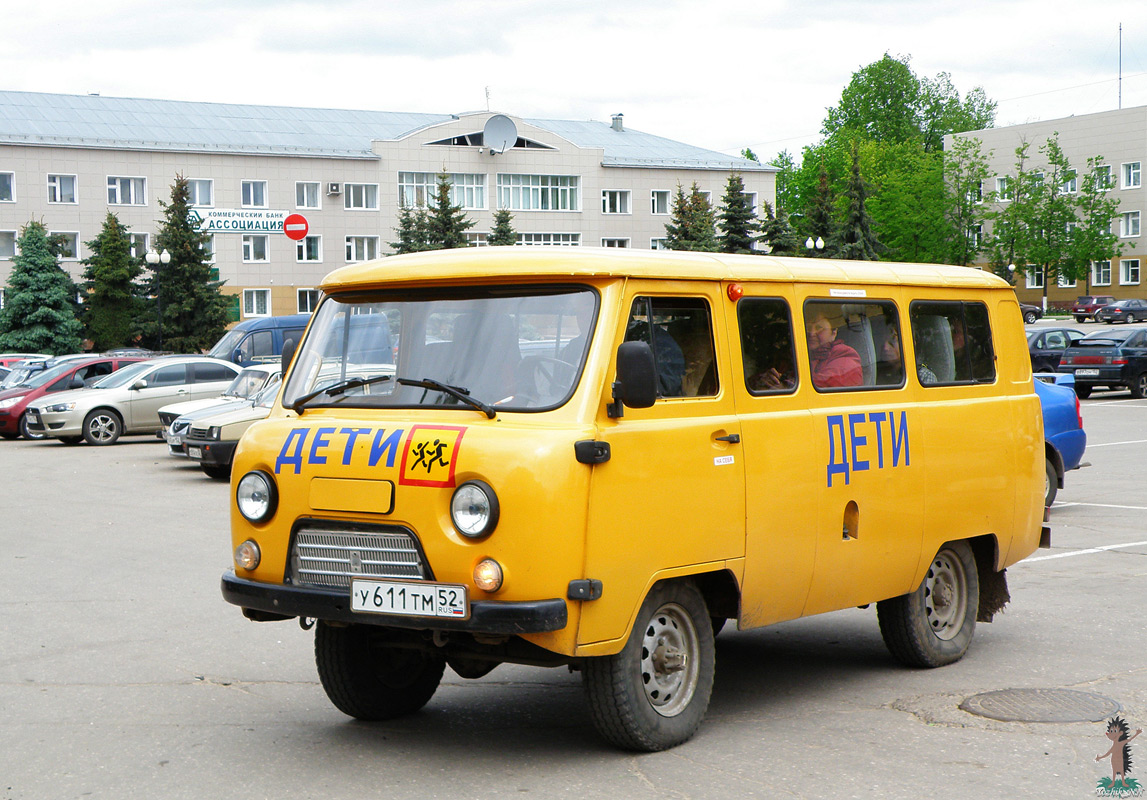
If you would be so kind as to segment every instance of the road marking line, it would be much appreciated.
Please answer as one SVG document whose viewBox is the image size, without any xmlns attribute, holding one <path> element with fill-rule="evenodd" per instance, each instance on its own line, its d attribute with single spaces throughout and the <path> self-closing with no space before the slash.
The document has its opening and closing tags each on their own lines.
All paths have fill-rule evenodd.
<svg viewBox="0 0 1147 800">
<path fill-rule="evenodd" d="M 1027 562 L 1032 562 L 1076 556 L 1086 554 L 1098 553 L 1117 549 L 1147 545 L 1147 541 L 1140 541 L 1131 543 L 1103 546 L 1081 550 L 1055 554 L 1033 558 L 1028 558 L 1023 561 Z"/>
<path fill-rule="evenodd" d="M 1130 440 L 1126 441 L 1109 443 L 1103 443 L 1099 444 L 1089 443 L 1088 447 L 1092 448 L 1099 447 L 1114 446 L 1136 444 L 1147 443 L 1147 440 Z"/>
<path fill-rule="evenodd" d="M 1147 511 L 1147 507 L 1143 507 L 1111 504 L 1100 504 L 1076 502 L 1064 502 L 1060 503 L 1055 503 L 1053 507 L 1057 508 L 1062 507 L 1080 506 L 1132 510 L 1142 510 Z"/>
</svg>

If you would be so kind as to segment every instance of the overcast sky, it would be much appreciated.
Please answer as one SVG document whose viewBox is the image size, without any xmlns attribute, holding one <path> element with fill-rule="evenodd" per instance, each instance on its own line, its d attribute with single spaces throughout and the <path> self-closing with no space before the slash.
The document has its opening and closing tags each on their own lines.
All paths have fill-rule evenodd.
<svg viewBox="0 0 1147 800">
<path fill-rule="evenodd" d="M 979 85 L 998 103 L 997 126 L 1119 108 L 1119 26 L 1122 22 L 1122 108 L 1147 104 L 1147 3 L 1142 0 L 873 0 L 561 0 L 317 0 L 201 0 L 185 3 L 156 0 L 61 0 L 40 3 L 0 0 L 5 45 L 0 50 L 0 89 L 257 104 L 451 113 L 489 109 L 521 117 L 602 120 L 622 111 L 627 127 L 732 154 L 748 146 L 766 160 L 784 148 L 796 153 L 818 139 L 822 120 L 856 70 L 888 54 L 910 56 L 914 73 L 925 78 L 946 71 L 961 94 Z"/>
</svg>

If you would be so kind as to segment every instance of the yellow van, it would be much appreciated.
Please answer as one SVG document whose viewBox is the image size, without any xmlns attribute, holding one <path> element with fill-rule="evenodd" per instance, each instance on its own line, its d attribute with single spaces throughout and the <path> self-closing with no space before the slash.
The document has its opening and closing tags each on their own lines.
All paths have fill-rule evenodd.
<svg viewBox="0 0 1147 800">
<path fill-rule="evenodd" d="M 715 669 L 714 636 L 729 619 L 741 630 L 872 602 L 889 651 L 907 665 L 930 667 L 956 661 L 967 651 L 977 621 L 989 621 L 1008 599 L 1003 569 L 1051 542 L 1044 521 L 1044 444 L 1020 312 L 1012 287 L 990 274 L 967 268 L 711 254 L 527 247 L 454 250 L 395 257 L 339 269 L 324 279 L 322 301 L 291 360 L 277 406 L 245 434 L 234 457 L 232 520 L 234 567 L 222 576 L 223 595 L 251 619 L 316 621 L 316 661 L 322 685 L 335 706 L 357 719 L 379 720 L 414 712 L 430 700 L 448 664 L 459 676 L 477 679 L 502 662 L 580 669 L 596 726 L 607 740 L 629 750 L 661 750 L 692 737 L 707 710 Z"/>
</svg>

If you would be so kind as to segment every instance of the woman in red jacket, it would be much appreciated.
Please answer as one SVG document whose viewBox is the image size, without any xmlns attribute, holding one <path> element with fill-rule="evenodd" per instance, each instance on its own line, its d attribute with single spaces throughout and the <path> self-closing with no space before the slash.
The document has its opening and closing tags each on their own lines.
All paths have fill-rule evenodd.
<svg viewBox="0 0 1147 800">
<path fill-rule="evenodd" d="M 806 325 L 812 380 L 816 388 L 858 386 L 864 383 L 860 356 L 851 346 L 837 340 L 837 331 L 825 315 L 818 310 Z"/>
</svg>

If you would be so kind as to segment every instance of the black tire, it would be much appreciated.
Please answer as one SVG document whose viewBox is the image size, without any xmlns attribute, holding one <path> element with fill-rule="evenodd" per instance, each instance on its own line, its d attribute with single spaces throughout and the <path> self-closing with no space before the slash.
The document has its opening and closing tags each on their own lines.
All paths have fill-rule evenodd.
<svg viewBox="0 0 1147 800">
<path fill-rule="evenodd" d="M 1135 376 L 1129 387 L 1133 398 L 1138 399 L 1143 399 L 1147 394 L 1147 372 L 1142 372 Z"/>
<path fill-rule="evenodd" d="M 440 684 L 446 662 L 421 651 L 388 646 L 388 630 L 371 626 L 334 627 L 321 622 L 316 626 L 315 643 L 315 659 L 321 683 L 329 699 L 342 712 L 357 719 L 373 721 L 390 719 L 410 714 L 422 708 L 432 697 Z"/>
<path fill-rule="evenodd" d="M 64 436 L 59 438 L 60 442 L 66 445 L 77 445 L 84 441 L 83 436 Z"/>
<path fill-rule="evenodd" d="M 1077 395 L 1080 399 L 1087 399 L 1091 394 L 1093 386 L 1076 383 L 1074 387 Z"/>
<path fill-rule="evenodd" d="M 595 727 L 608 742 L 621 748 L 646 752 L 662 751 L 687 741 L 698 729 L 709 704 L 715 672 L 715 651 L 712 620 L 699 589 L 690 581 L 658 583 L 644 600 L 633 629 L 622 651 L 615 655 L 589 658 L 583 668 L 583 678 Z"/>
<path fill-rule="evenodd" d="M 1033 324 L 1038 321 L 1039 317 L 1034 311 L 1029 311 L 1024 313 L 1024 322 L 1027 324 Z"/>
<path fill-rule="evenodd" d="M 908 666 L 932 668 L 955 662 L 965 654 L 972 640 L 978 611 L 979 589 L 976 562 L 970 546 L 964 540 L 945 544 L 935 556 L 922 583 L 914 592 L 876 603 L 881 633 L 887 647 L 895 658 Z"/>
<path fill-rule="evenodd" d="M 1045 506 L 1051 507 L 1057 495 L 1059 478 L 1058 473 L 1052 460 L 1049 458 L 1045 460 Z"/>
<path fill-rule="evenodd" d="M 0 438 L 8 440 L 14 440 L 18 438 L 19 434 L 17 433 L 4 432 L 0 432 Z"/>
<path fill-rule="evenodd" d="M 34 432 L 28 429 L 27 414 L 22 414 L 18 423 L 19 427 L 19 434 L 22 438 L 30 440 L 42 440 L 46 438 L 46 434 L 41 432 Z"/>
<path fill-rule="evenodd" d="M 1086 316 L 1082 316 L 1076 315 L 1074 318 L 1076 322 L 1081 324 L 1085 322 L 1086 322 L 1087 318 Z"/>
<path fill-rule="evenodd" d="M 96 409 L 89 413 L 85 418 L 83 425 L 83 438 L 88 444 L 96 446 L 103 446 L 115 444 L 121 436 L 123 425 L 122 420 L 117 413 L 109 409 Z"/>
<path fill-rule="evenodd" d="M 1136 319 L 1134 315 L 1129 313 L 1123 321 L 1127 324 L 1135 323 Z"/>
<path fill-rule="evenodd" d="M 715 639 L 723 629 L 728 621 L 726 618 L 713 616 L 711 619 L 713 634 Z"/>
<path fill-rule="evenodd" d="M 200 464 L 201 468 L 204 473 L 211 478 L 218 480 L 227 480 L 230 478 L 231 468 L 230 464 L 224 465 Z"/>
</svg>

